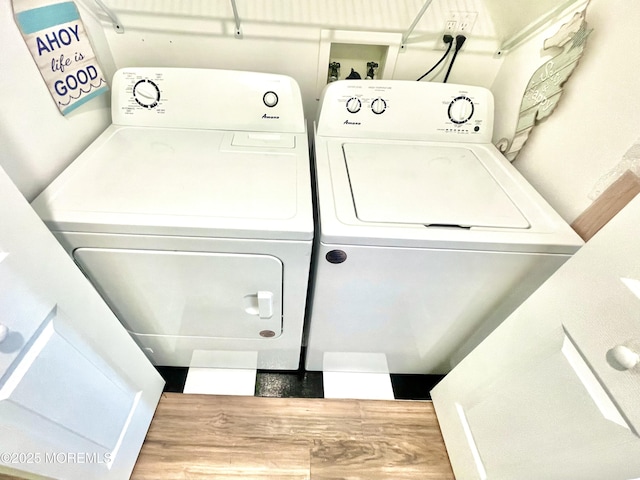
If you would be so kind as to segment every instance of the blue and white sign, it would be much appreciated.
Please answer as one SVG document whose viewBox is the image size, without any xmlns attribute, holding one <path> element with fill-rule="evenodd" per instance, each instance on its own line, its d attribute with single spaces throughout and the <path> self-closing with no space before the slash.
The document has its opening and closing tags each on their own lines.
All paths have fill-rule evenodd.
<svg viewBox="0 0 640 480">
<path fill-rule="evenodd" d="M 99 66 L 75 4 L 71 1 L 55 3 L 45 0 L 13 0 L 15 20 L 57 106 L 64 116 L 93 98 L 108 91 L 108 86 Z"/>
</svg>

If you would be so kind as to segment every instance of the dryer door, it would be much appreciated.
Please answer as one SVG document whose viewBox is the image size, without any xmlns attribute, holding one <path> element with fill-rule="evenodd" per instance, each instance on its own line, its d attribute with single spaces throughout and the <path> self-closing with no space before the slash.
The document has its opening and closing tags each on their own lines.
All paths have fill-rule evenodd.
<svg viewBox="0 0 640 480">
<path fill-rule="evenodd" d="M 269 255 L 94 248 L 79 248 L 74 251 L 74 258 L 126 328 L 132 333 L 187 337 L 210 337 L 258 339 L 276 337 L 282 333 L 282 279 L 283 265 L 279 259 Z"/>
</svg>

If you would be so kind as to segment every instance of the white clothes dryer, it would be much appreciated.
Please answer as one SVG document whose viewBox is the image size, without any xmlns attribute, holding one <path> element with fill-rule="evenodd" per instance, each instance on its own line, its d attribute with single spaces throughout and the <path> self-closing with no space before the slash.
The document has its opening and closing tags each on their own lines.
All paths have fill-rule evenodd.
<svg viewBox="0 0 640 480">
<path fill-rule="evenodd" d="M 112 86 L 112 124 L 35 200 L 32 205 L 155 365 L 174 366 L 279 369 L 298 369 L 313 237 L 313 218 L 308 143 L 299 87 L 293 79 L 280 75 L 205 69 L 127 68 L 116 72 Z"/>
<path fill-rule="evenodd" d="M 494 108 L 491 92 L 480 87 L 401 81 L 353 81 L 332 82 L 324 91 L 315 131 L 315 161 L 319 221 L 311 295 L 306 369 L 321 371 L 442 374 L 447 372 L 472 349 L 581 246 L 583 242 L 491 143 Z"/>
</svg>

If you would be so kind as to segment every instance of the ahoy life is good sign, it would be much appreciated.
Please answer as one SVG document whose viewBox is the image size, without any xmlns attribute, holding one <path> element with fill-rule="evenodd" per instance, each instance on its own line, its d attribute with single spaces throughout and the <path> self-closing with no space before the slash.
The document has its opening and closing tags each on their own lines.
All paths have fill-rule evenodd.
<svg viewBox="0 0 640 480">
<path fill-rule="evenodd" d="M 24 39 L 61 114 L 66 115 L 83 104 L 108 90 L 108 86 L 99 66 L 75 4 L 71 1 L 51 4 L 51 0 L 13 0 L 15 19 Z"/>
</svg>

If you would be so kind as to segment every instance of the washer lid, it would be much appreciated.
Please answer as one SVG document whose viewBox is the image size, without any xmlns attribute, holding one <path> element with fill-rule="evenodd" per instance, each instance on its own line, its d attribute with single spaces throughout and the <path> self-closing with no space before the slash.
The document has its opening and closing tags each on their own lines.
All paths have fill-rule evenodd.
<svg viewBox="0 0 640 480">
<path fill-rule="evenodd" d="M 464 227 L 529 228 L 529 223 L 502 188 L 472 151 L 466 148 L 410 145 L 372 144 L 343 144 L 343 150 L 357 218 L 365 222 L 414 224 Z"/>
</svg>

